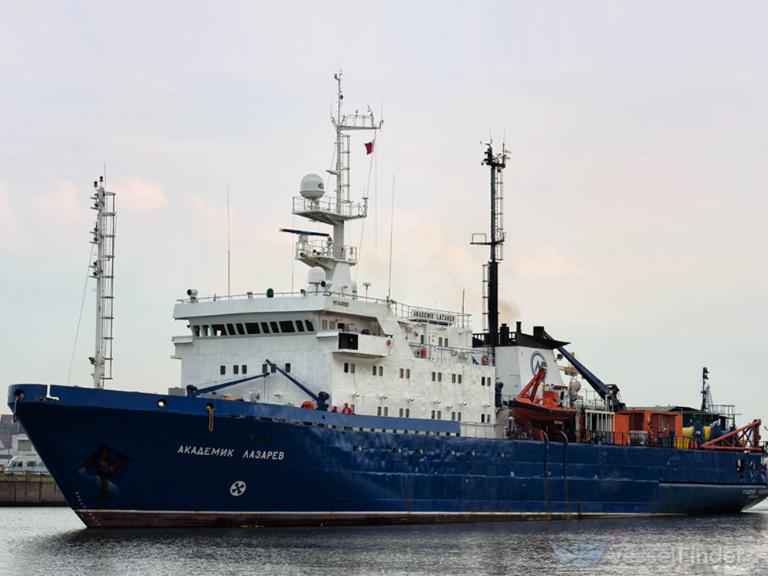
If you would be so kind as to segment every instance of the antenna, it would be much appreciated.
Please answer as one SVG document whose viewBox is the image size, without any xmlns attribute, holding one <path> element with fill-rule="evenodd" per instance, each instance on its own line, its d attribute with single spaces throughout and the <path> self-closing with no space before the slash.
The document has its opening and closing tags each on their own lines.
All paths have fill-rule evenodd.
<svg viewBox="0 0 768 576">
<path fill-rule="evenodd" d="M 395 173 L 393 173 L 392 187 L 391 206 L 390 231 L 389 250 L 389 258 L 388 281 L 387 301 L 391 300 L 391 282 L 392 278 L 393 238 L 394 209 L 395 189 Z"/>
<path fill-rule="evenodd" d="M 498 262 L 503 260 L 503 245 L 505 237 L 503 226 L 503 187 L 502 172 L 506 165 L 508 154 L 503 143 L 501 153 L 494 153 L 493 143 L 489 141 L 486 145 L 485 155 L 482 164 L 488 166 L 490 171 L 490 205 L 491 210 L 490 239 L 484 233 L 473 234 L 471 244 L 476 245 L 486 245 L 490 247 L 490 260 L 484 268 L 484 299 L 486 300 L 487 336 L 486 344 L 491 347 L 495 347 L 498 342 L 498 327 L 499 323 L 498 302 Z"/>
<path fill-rule="evenodd" d="M 228 298 L 231 298 L 231 244 L 230 221 L 230 195 L 229 184 L 227 184 L 227 194 L 226 198 L 227 214 L 227 294 Z"/>
<path fill-rule="evenodd" d="M 105 176 L 101 176 L 98 181 L 94 181 L 93 209 L 97 212 L 96 224 L 92 232 L 92 243 L 96 246 L 97 256 L 92 265 L 92 275 L 96 280 L 96 324 L 94 357 L 88 357 L 93 367 L 94 387 L 100 389 L 104 387 L 104 381 L 112 379 L 112 355 L 114 311 L 113 307 L 114 297 L 113 287 L 114 275 L 115 203 L 115 194 L 106 190 Z"/>
<path fill-rule="evenodd" d="M 322 266 L 330 275 L 337 288 L 351 283 L 350 267 L 358 263 L 359 248 L 345 245 L 345 225 L 348 220 L 366 218 L 368 214 L 368 196 L 363 196 L 362 203 L 353 202 L 350 197 L 351 132 L 376 132 L 381 129 L 382 121 L 376 120 L 370 108 L 363 112 L 358 109 L 351 113 L 343 111 L 342 71 L 332 75 L 337 85 L 337 98 L 335 110 L 330 114 L 335 133 L 333 168 L 325 171 L 335 178 L 334 197 L 323 198 L 325 190 L 317 175 L 311 174 L 302 179 L 301 197 L 294 197 L 293 214 L 333 227 L 333 236 L 321 244 L 300 236 L 296 244 L 296 259 L 310 266 Z"/>
</svg>

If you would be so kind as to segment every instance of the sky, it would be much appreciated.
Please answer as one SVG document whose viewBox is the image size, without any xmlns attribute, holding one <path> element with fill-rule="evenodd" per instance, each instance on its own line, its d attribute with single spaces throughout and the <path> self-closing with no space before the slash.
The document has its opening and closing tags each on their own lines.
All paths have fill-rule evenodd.
<svg viewBox="0 0 768 576">
<path fill-rule="evenodd" d="M 352 196 L 370 198 L 370 217 L 347 234 L 362 250 L 357 282 L 371 281 L 370 296 L 387 295 L 389 230 L 392 220 L 392 298 L 402 302 L 459 310 L 463 292 L 476 329 L 481 327 L 481 268 L 488 252 L 469 243 L 472 233 L 488 230 L 488 173 L 481 165 L 484 141 L 505 142 L 510 157 L 504 174 L 506 243 L 500 275 L 503 321 L 543 325 L 607 382 L 617 383 L 629 405 L 698 404 L 701 368 L 709 366 L 715 403 L 735 403 L 743 421 L 768 415 L 765 327 L 768 307 L 767 229 L 768 201 L 768 5 L 761 2 L 235 2 L 4 2 L 0 31 L 0 289 L 4 328 L 0 333 L 0 382 L 90 383 L 88 356 L 93 354 L 94 285 L 88 283 L 80 316 L 94 214 L 88 207 L 92 181 L 106 169 L 108 187 L 117 194 L 114 388 L 160 392 L 180 382 L 170 338 L 186 329 L 172 320 L 173 303 L 193 286 L 203 295 L 227 294 L 227 188 L 231 207 L 232 293 L 298 290 L 306 280 L 306 267 L 292 261 L 292 241 L 279 227 L 311 226 L 290 214 L 302 175 L 330 168 L 333 138 L 329 117 L 335 94 L 333 73 L 343 69 L 346 110 L 372 108 L 384 121 L 373 158 L 365 156 L 362 135 L 352 142 Z"/>
</svg>

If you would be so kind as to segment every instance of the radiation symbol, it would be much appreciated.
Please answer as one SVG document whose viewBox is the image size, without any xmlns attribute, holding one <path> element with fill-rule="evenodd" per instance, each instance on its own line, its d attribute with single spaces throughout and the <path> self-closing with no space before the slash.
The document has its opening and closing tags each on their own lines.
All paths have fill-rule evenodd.
<svg viewBox="0 0 768 576">
<path fill-rule="evenodd" d="M 230 494 L 236 497 L 241 495 L 245 493 L 247 487 L 245 482 L 241 481 L 235 481 L 230 488 Z"/>
</svg>

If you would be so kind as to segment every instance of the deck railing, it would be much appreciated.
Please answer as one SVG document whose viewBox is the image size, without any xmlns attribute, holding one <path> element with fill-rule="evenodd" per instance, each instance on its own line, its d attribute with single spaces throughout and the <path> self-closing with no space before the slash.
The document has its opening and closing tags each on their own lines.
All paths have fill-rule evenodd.
<svg viewBox="0 0 768 576">
<path fill-rule="evenodd" d="M 289 292 L 270 291 L 262 293 L 250 292 L 228 295 L 197 296 L 177 299 L 177 303 L 191 303 L 223 301 L 270 298 L 301 298 L 309 296 L 322 296 L 387 305 L 398 318 L 407 320 L 433 322 L 465 328 L 471 327 L 471 314 L 456 312 L 440 309 L 409 305 L 390 299 L 385 299 L 366 296 L 348 291 L 337 291 L 318 289 L 317 292 L 304 290 Z"/>
</svg>

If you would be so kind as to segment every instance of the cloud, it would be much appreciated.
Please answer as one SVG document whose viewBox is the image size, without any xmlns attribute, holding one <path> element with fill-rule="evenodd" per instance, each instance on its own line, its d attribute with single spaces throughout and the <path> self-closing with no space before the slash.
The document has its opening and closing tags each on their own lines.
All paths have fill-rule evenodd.
<svg viewBox="0 0 768 576">
<path fill-rule="evenodd" d="M 148 214 L 156 212 L 165 208 L 169 203 L 167 195 L 163 187 L 159 184 L 138 177 L 125 181 L 117 181 L 114 186 L 110 185 L 109 188 L 116 193 L 116 203 L 118 211 L 124 211 L 130 213 L 137 213 Z"/>
<path fill-rule="evenodd" d="M 200 195 L 196 194 L 189 194 L 186 198 L 186 204 L 194 217 L 220 223 L 225 223 L 227 215 L 225 204 L 215 204 L 210 202 Z"/>
<path fill-rule="evenodd" d="M 52 223 L 59 224 L 66 224 L 80 220 L 83 215 L 83 207 L 78 197 L 79 187 L 71 181 L 66 179 L 58 179 L 48 193 L 35 197 L 33 200 L 34 207 L 43 218 Z"/>
<path fill-rule="evenodd" d="M 15 251 L 21 243 L 19 235 L 20 231 L 20 227 L 18 221 L 18 216 L 10 198 L 10 193 L 6 184 L 0 181 L 0 246 L 12 251 Z"/>
</svg>

